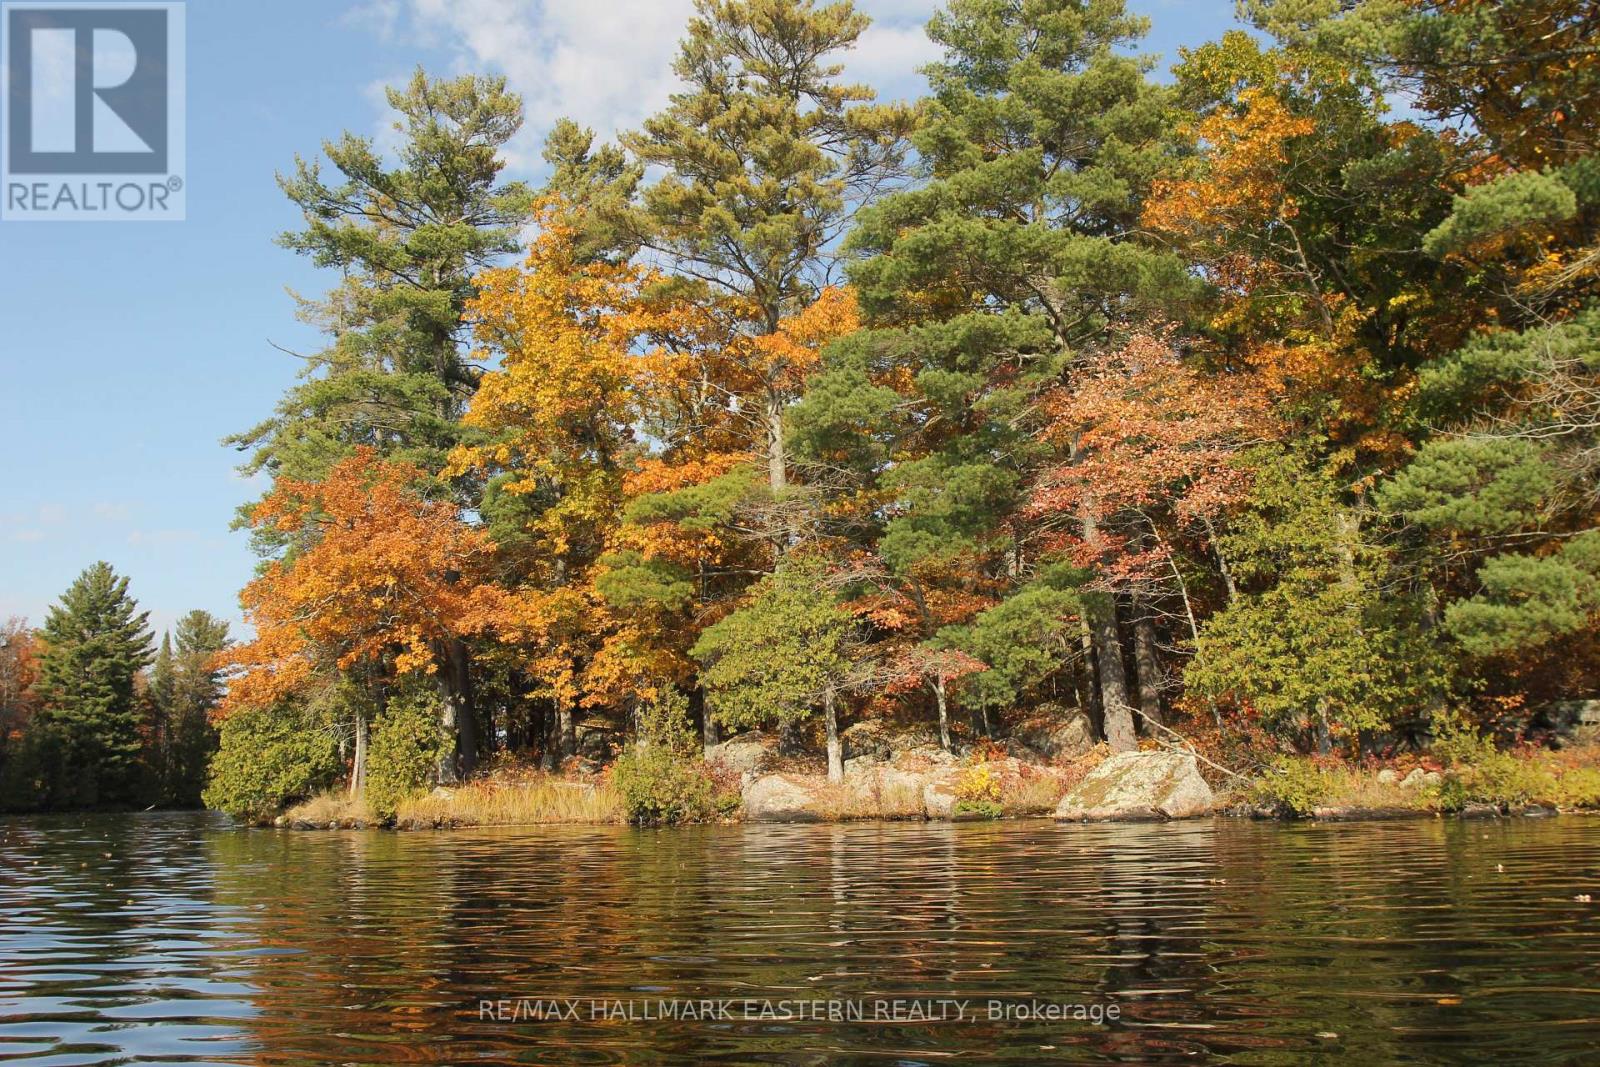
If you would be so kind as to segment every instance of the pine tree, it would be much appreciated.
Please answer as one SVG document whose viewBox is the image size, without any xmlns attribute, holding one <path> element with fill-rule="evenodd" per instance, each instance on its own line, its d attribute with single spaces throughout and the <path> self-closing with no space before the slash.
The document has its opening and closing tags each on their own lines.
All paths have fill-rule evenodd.
<svg viewBox="0 0 1600 1067">
<path fill-rule="evenodd" d="M 531 219 L 532 195 L 521 183 L 501 182 L 502 149 L 523 125 L 521 102 L 501 77 L 429 78 L 420 68 L 405 87 L 386 92 L 401 139 L 396 165 L 385 159 L 371 140 L 347 133 L 323 151 L 344 180 L 335 185 L 324 179 L 320 164 L 297 158 L 294 173 L 278 179 L 283 191 L 303 212 L 305 227 L 281 236 L 282 245 L 342 274 L 345 281 L 322 301 L 302 301 L 302 315 L 330 336 L 330 346 L 310 359 L 305 380 L 286 394 L 273 417 L 227 441 L 252 455 L 240 469 L 287 482 L 318 482 L 360 450 L 416 468 L 436 496 L 450 495 L 459 507 L 476 507 L 481 487 L 468 478 L 440 479 L 450 450 L 463 440 L 462 416 L 482 373 L 468 356 L 467 307 L 477 293 L 476 275 L 517 248 L 520 228 Z M 475 719 L 469 650 L 459 637 L 444 641 L 449 697 L 445 705 L 458 735 L 459 764 L 469 771 L 475 759 Z M 257 551 L 289 557 L 310 547 L 315 524 L 292 528 L 250 521 L 259 502 L 244 507 L 241 524 L 251 526 Z"/>
<path fill-rule="evenodd" d="M 479 271 L 516 248 L 519 228 L 531 215 L 531 194 L 519 183 L 500 183 L 501 149 L 522 126 L 521 100 L 498 78 L 432 79 L 419 70 L 404 89 L 388 89 L 388 104 L 400 115 L 393 128 L 403 137 L 397 167 L 386 161 L 371 140 L 348 133 L 323 148 L 343 183 L 329 184 L 318 163 L 297 158 L 294 173 L 279 178 L 279 185 L 304 214 L 305 228 L 281 236 L 283 246 L 343 273 L 344 282 L 322 301 L 301 300 L 302 317 L 327 332 L 332 344 L 309 360 L 305 381 L 288 392 L 273 417 L 227 441 L 251 456 L 241 470 L 314 481 L 360 445 L 436 473 L 459 438 L 458 419 L 477 384 L 478 372 L 465 357 L 463 316 Z"/>
<path fill-rule="evenodd" d="M 793 559 L 755 585 L 747 604 L 704 632 L 691 652 L 703 665 L 701 678 L 710 712 L 721 724 L 737 728 L 797 724 L 822 711 L 825 726 L 829 779 L 842 781 L 843 759 L 839 720 L 840 706 L 870 673 L 855 621 L 844 608 L 819 564 Z"/>
<path fill-rule="evenodd" d="M 43 703 L 36 722 L 59 746 L 59 760 L 52 769 L 48 805 L 74 808 L 109 803 L 128 803 L 137 799 L 139 761 L 142 743 L 134 677 L 151 661 L 152 643 L 147 616 L 127 593 L 128 578 L 117 576 L 110 565 L 100 561 L 83 571 L 48 614 L 42 632 L 45 649 L 40 665 L 39 689 Z"/>
<path fill-rule="evenodd" d="M 152 767 L 159 783 L 161 804 L 190 808 L 199 804 L 211 755 L 216 750 L 217 736 L 210 718 L 223 693 L 222 678 L 216 655 L 228 646 L 228 624 L 202 610 L 194 610 L 178 620 L 175 642 L 173 632 L 165 633 L 149 675 L 148 695 L 155 713 L 150 743 Z"/>
<path fill-rule="evenodd" d="M 1038 560 L 1016 520 L 1024 485 L 1052 451 L 1039 437 L 1039 395 L 1070 377 L 1079 351 L 1112 341 L 1117 328 L 1181 305 L 1196 288 L 1179 261 L 1133 239 L 1143 194 L 1170 163 L 1175 143 L 1170 94 L 1145 78 L 1146 62 L 1120 51 L 1142 34 L 1145 20 L 1126 14 L 1121 4 L 1059 0 L 1024 4 L 955 0 L 928 27 L 947 56 L 928 70 L 933 92 L 914 142 L 926 173 L 920 187 L 890 195 L 860 212 L 848 247 L 865 258 L 849 271 L 872 328 L 832 347 L 827 368 L 793 418 L 797 439 L 816 463 L 856 468 L 858 497 L 870 507 L 857 521 L 929 628 L 962 619 L 936 618 L 923 609 L 940 592 L 929 580 L 950 580 L 977 592 L 974 573 L 1002 592 Z M 1133 729 L 1113 600 L 1090 600 L 1107 725 L 1119 748 L 1133 745 Z M 1098 539 L 1098 527 L 1086 518 L 1079 535 Z"/>
<path fill-rule="evenodd" d="M 733 409 L 753 450 L 764 455 L 770 489 L 778 494 L 787 486 L 790 459 L 784 436 L 784 410 L 800 393 L 803 375 L 786 350 L 750 341 L 778 333 L 785 320 L 800 313 L 826 289 L 832 253 L 853 205 L 895 174 L 911 117 L 904 108 L 868 106 L 872 90 L 841 82 L 835 56 L 855 43 L 870 21 L 846 0 L 818 7 L 814 0 L 700 0 L 673 69 L 686 84 L 667 109 L 622 140 L 641 163 L 666 170 L 661 180 L 646 187 L 626 222 L 638 245 L 661 254 L 674 267 L 677 283 L 698 295 L 725 325 L 720 388 L 740 397 Z"/>
</svg>

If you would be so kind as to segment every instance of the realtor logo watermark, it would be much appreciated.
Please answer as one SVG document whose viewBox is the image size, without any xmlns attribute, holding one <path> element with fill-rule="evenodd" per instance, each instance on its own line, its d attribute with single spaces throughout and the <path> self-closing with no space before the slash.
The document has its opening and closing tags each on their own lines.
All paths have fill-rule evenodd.
<svg viewBox="0 0 1600 1067">
<path fill-rule="evenodd" d="M 185 218 L 185 12 L 183 3 L 49 3 L 8 0 L 0 4 L 0 82 L 4 88 L 4 133 L 0 140 L 0 219 L 7 221 L 176 221 Z"/>
</svg>

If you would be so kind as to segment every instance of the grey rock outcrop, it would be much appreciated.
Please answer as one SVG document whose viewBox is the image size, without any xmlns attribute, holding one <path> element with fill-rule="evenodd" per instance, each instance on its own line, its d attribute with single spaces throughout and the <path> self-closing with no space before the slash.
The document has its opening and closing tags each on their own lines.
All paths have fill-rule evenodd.
<svg viewBox="0 0 1600 1067">
<path fill-rule="evenodd" d="M 1124 752 L 1110 757 L 1064 797 L 1054 813 L 1057 820 L 1084 821 L 1125 821 L 1177 819 L 1207 815 L 1216 803 L 1211 789 L 1200 774 L 1193 754 L 1169 752 Z"/>
</svg>

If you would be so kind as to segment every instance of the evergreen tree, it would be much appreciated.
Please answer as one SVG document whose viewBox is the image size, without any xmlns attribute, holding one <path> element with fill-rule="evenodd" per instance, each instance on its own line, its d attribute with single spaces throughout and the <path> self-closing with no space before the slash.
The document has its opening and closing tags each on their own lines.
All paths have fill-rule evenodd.
<svg viewBox="0 0 1600 1067">
<path fill-rule="evenodd" d="M 1489 139 L 1498 157 L 1525 167 L 1555 166 L 1594 152 L 1600 135 L 1600 56 L 1591 39 L 1600 7 L 1591 0 L 1406 0 L 1244 0 L 1240 7 L 1257 25 L 1281 38 L 1331 53 L 1354 67 L 1380 71 L 1424 110 L 1453 125 L 1465 123 Z"/>
<path fill-rule="evenodd" d="M 542 155 L 551 172 L 542 190 L 545 202 L 559 208 L 563 223 L 575 231 L 573 254 L 581 264 L 601 260 L 620 264 L 639 250 L 619 221 L 625 217 L 645 172 L 642 164 L 629 158 L 622 148 L 609 144 L 595 144 L 595 132 L 565 118 L 558 120 L 547 135 Z"/>
<path fill-rule="evenodd" d="M 171 632 L 165 634 L 149 675 L 149 695 L 155 714 L 151 738 L 152 762 L 160 788 L 160 803 L 188 808 L 199 804 L 209 761 L 217 745 L 217 735 L 210 718 L 224 691 L 216 655 L 228 647 L 228 624 L 200 609 L 183 616 L 176 626 L 176 642 Z"/>
<path fill-rule="evenodd" d="M 1423 373 L 1419 401 L 1423 413 L 1443 423 L 1463 425 L 1468 432 L 1437 436 L 1425 442 L 1411 461 L 1380 487 L 1378 502 L 1415 526 L 1418 557 L 1446 598 L 1443 627 L 1471 657 L 1498 659 L 1544 657 L 1559 639 L 1588 632 L 1600 611 L 1600 558 L 1595 521 L 1595 484 L 1600 462 L 1600 311 L 1586 309 L 1563 322 L 1482 336 Z M 1493 684 L 1504 674 L 1490 669 Z"/>
<path fill-rule="evenodd" d="M 1003 591 L 1039 559 L 1018 514 L 1023 487 L 1051 450 L 1039 440 L 1039 395 L 1072 375 L 1077 355 L 1112 341 L 1118 328 L 1181 304 L 1195 288 L 1179 261 L 1135 240 L 1142 196 L 1171 161 L 1175 142 L 1170 94 L 1144 77 L 1149 63 L 1120 51 L 1143 33 L 1145 22 L 1112 3 L 1055 0 L 1021 5 L 990 0 L 954 0 L 928 27 L 947 56 L 928 70 L 933 93 L 914 141 L 925 173 L 920 187 L 892 194 L 860 212 L 848 247 L 865 258 L 850 269 L 872 328 L 832 347 L 827 367 L 793 417 L 797 437 L 814 463 L 856 468 L 858 498 L 874 505 L 858 521 L 929 627 L 963 620 L 930 614 L 931 582 L 960 582 L 970 609 L 985 586 Z M 1133 745 L 1133 728 L 1113 600 L 1091 600 L 1107 727 L 1119 748 Z M 1086 519 L 1079 535 L 1096 541 L 1098 528 Z"/>
<path fill-rule="evenodd" d="M 798 724 L 821 711 L 824 719 L 830 780 L 843 780 L 843 760 L 838 707 L 867 677 L 870 669 L 855 621 L 844 608 L 819 565 L 795 559 L 756 584 L 746 605 L 705 631 L 691 652 L 703 665 L 701 679 L 711 713 L 721 724 L 737 728 Z"/>
<path fill-rule="evenodd" d="M 466 310 L 477 293 L 477 274 L 517 247 L 520 228 L 532 218 L 532 194 L 520 183 L 503 183 L 501 150 L 522 126 L 521 102 L 501 77 L 429 78 L 420 68 L 404 88 L 387 91 L 401 141 L 396 165 L 386 160 L 370 140 L 349 133 L 323 150 L 343 180 L 336 185 L 324 179 L 320 164 L 297 158 L 294 174 L 279 177 L 281 189 L 303 212 L 305 228 L 282 235 L 281 244 L 343 274 L 344 282 L 323 301 L 302 301 L 302 314 L 326 331 L 332 343 L 308 362 L 306 380 L 289 391 L 272 417 L 228 442 L 252 453 L 242 472 L 267 471 L 277 481 L 318 482 L 360 450 L 419 469 L 433 496 L 448 495 L 459 507 L 476 507 L 481 487 L 462 477 L 447 485 L 440 477 L 450 450 L 464 439 L 462 416 L 481 374 L 468 355 Z M 442 641 L 447 717 L 458 736 L 458 763 L 469 772 L 475 760 L 475 721 L 468 647 L 459 637 Z M 249 521 L 259 502 L 243 509 L 259 551 L 291 556 L 310 547 L 316 524 L 295 529 Z"/>
<path fill-rule="evenodd" d="M 127 593 L 128 578 L 117 576 L 109 564 L 100 561 L 83 571 L 48 614 L 41 634 L 46 648 L 40 662 L 39 688 L 42 705 L 35 722 L 58 747 L 58 760 L 52 768 L 45 801 L 49 806 L 75 807 L 132 802 L 137 799 L 139 760 L 142 744 L 134 678 L 150 661 L 153 649 L 147 616 Z"/>
<path fill-rule="evenodd" d="M 1407 588 L 1407 575 L 1384 544 L 1364 537 L 1359 517 L 1344 504 L 1337 480 L 1302 457 L 1273 452 L 1249 458 L 1255 481 L 1247 505 L 1219 546 L 1239 587 L 1238 595 L 1201 627 L 1196 658 L 1184 678 L 1197 693 L 1253 709 L 1266 731 L 1301 749 L 1330 753 L 1335 743 L 1357 752 L 1368 739 L 1385 735 L 1424 736 L 1431 714 L 1440 708 L 1452 682 L 1448 664 L 1430 630 L 1426 600 Z"/>
<path fill-rule="evenodd" d="M 810 0 L 700 0 L 673 68 L 687 87 L 623 143 L 642 164 L 665 169 L 662 179 L 646 187 L 625 220 L 638 245 L 663 255 L 675 270 L 674 283 L 699 297 L 721 322 L 727 339 L 719 355 L 731 365 L 718 386 L 739 398 L 733 409 L 748 441 L 765 457 L 769 486 L 776 494 L 788 485 L 789 452 L 784 438 L 783 411 L 798 395 L 803 380 L 785 351 L 747 341 L 777 334 L 785 319 L 803 311 L 828 285 L 832 252 L 854 205 L 895 174 L 911 114 L 901 107 L 867 105 L 873 94 L 864 86 L 841 83 L 835 56 L 854 45 L 870 21 L 846 0 L 821 6 Z"/>
<path fill-rule="evenodd" d="M 170 631 L 165 631 L 147 676 L 143 694 L 145 724 L 148 735 L 146 741 L 145 763 L 153 778 L 157 792 L 165 799 L 171 757 L 175 678 L 175 662 Z"/>
<path fill-rule="evenodd" d="M 281 236 L 282 245 L 342 274 L 345 281 L 322 301 L 301 300 L 302 316 L 329 334 L 330 346 L 309 359 L 304 382 L 288 391 L 273 417 L 227 441 L 252 454 L 241 470 L 314 481 L 360 445 L 437 473 L 459 436 L 458 419 L 476 385 L 478 372 L 466 357 L 463 315 L 479 271 L 516 248 L 519 228 L 531 215 L 531 194 L 519 183 L 500 183 L 501 149 L 522 126 L 521 100 L 498 78 L 432 79 L 419 70 L 405 88 L 386 91 L 402 139 L 397 166 L 386 161 L 371 140 L 348 133 L 323 150 L 344 181 L 330 185 L 318 163 L 297 158 L 294 173 L 278 178 L 284 193 L 304 212 L 305 228 Z"/>
</svg>

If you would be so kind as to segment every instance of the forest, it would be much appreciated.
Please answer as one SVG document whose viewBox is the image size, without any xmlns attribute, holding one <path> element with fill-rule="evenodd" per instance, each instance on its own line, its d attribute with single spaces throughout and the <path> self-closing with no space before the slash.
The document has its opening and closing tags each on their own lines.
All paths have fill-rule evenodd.
<svg viewBox="0 0 1600 1067">
<path fill-rule="evenodd" d="M 251 818 L 338 788 L 391 815 L 400 799 L 506 768 L 609 768 L 634 816 L 687 817 L 723 810 L 702 751 L 744 731 L 771 732 L 841 781 L 851 730 L 872 722 L 921 731 L 945 752 L 1004 746 L 1028 723 L 1078 721 L 1108 753 L 1180 743 L 1246 775 L 1289 759 L 1349 766 L 1452 746 L 1485 754 L 1543 743 L 1559 725 L 1553 709 L 1600 695 L 1600 62 L 1593 0 L 1243 0 L 1245 24 L 1158 67 L 1139 50 L 1148 25 L 1117 0 L 949 0 L 926 27 L 941 52 L 919 101 L 881 102 L 843 76 L 843 61 L 868 24 L 847 0 L 699 0 L 673 65 L 680 87 L 666 108 L 611 143 L 567 120 L 549 132 L 542 185 L 507 180 L 503 149 L 522 129 L 522 104 L 501 77 L 416 75 L 389 92 L 399 151 L 348 132 L 278 177 L 304 222 L 280 240 L 338 282 L 298 310 L 326 339 L 276 407 L 227 442 L 271 487 L 237 516 L 262 561 L 239 597 L 252 632 L 236 643 L 210 615 L 191 615 L 157 651 L 121 577 L 91 567 L 37 633 L 14 623 L 0 653 L 0 807 L 200 801 Z"/>
</svg>

